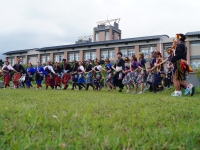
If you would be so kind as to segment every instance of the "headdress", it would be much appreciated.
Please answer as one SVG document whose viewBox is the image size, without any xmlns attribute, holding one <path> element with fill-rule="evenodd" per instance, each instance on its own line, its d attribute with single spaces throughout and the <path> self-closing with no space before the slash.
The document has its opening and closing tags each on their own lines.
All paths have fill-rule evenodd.
<svg viewBox="0 0 200 150">
<path fill-rule="evenodd" d="M 124 60 L 125 61 L 127 62 L 131 60 L 127 57 L 125 57 Z"/>
<path fill-rule="evenodd" d="M 170 47 L 166 49 L 166 51 L 168 54 L 172 54 L 173 52 L 172 48 Z"/>
<path fill-rule="evenodd" d="M 99 61 L 100 60 L 96 59 L 95 58 L 94 63 L 98 63 L 99 65 Z"/>
<path fill-rule="evenodd" d="M 176 38 L 184 42 L 186 38 L 187 37 L 183 34 L 179 33 L 180 34 L 176 34 Z"/>
<path fill-rule="evenodd" d="M 144 54 L 141 52 L 138 54 L 142 57 L 144 57 Z"/>
</svg>

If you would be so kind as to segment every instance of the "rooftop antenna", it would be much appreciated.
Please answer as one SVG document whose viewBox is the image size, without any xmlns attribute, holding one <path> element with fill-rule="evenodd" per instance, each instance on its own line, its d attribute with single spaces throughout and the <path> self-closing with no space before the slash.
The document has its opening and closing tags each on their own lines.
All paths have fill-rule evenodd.
<svg viewBox="0 0 200 150">
<path fill-rule="evenodd" d="M 98 25 L 104 25 L 109 23 L 109 25 L 112 21 L 113 22 L 119 23 L 120 19 L 121 18 L 115 18 L 117 19 L 112 19 L 108 20 L 100 21 L 97 22 Z"/>
</svg>

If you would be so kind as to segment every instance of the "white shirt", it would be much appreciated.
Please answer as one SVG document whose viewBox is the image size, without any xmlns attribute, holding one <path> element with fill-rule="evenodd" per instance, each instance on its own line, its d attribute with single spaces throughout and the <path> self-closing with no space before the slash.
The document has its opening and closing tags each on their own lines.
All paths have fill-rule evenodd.
<svg viewBox="0 0 200 150">
<path fill-rule="evenodd" d="M 84 67 L 82 66 L 80 66 L 79 69 L 82 69 L 80 70 L 84 71 Z"/>
<path fill-rule="evenodd" d="M 93 67 L 96 68 L 100 71 L 101 71 L 102 67 L 103 66 L 100 65 Z"/>
<path fill-rule="evenodd" d="M 53 73 L 55 74 L 55 71 L 54 71 L 52 66 L 48 65 L 49 66 L 45 66 L 44 69 L 45 70 L 47 68 Z"/>
<path fill-rule="evenodd" d="M 12 66 L 8 65 L 9 66 L 4 65 L 2 68 L 2 71 L 6 66 L 8 69 L 9 70 L 14 70 L 14 68 Z"/>
</svg>

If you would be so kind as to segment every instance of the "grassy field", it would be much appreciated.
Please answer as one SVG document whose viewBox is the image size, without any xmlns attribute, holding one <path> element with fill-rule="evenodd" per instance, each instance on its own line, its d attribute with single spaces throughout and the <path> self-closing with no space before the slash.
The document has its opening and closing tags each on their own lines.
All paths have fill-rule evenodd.
<svg viewBox="0 0 200 150">
<path fill-rule="evenodd" d="M 43 149 L 47 150 L 60 149 L 200 149 L 200 90 L 198 89 L 196 95 L 193 97 L 188 96 L 180 98 L 175 98 L 170 96 L 171 91 L 154 94 L 147 92 L 145 94 L 139 95 L 120 93 L 116 91 L 108 92 L 104 89 L 99 92 L 90 91 L 52 90 L 18 89 L 16 90 L 12 89 L 0 90 L 0 149 Z"/>
</svg>

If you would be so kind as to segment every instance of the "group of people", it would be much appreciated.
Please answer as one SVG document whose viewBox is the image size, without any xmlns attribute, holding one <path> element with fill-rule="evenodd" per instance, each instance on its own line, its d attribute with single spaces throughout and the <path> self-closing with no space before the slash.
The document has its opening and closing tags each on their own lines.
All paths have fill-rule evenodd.
<svg viewBox="0 0 200 150">
<path fill-rule="evenodd" d="M 155 93 L 162 90 L 167 87 L 170 88 L 173 82 L 175 89 L 171 96 L 182 96 L 181 87 L 185 88 L 185 95 L 189 94 L 193 96 L 195 91 L 193 85 L 186 82 L 186 77 L 189 72 L 192 72 L 192 70 L 187 62 L 186 57 L 187 53 L 187 49 L 184 43 L 186 38 L 184 34 L 177 34 L 172 46 L 167 49 L 167 52 L 169 56 L 165 61 L 160 52 L 161 51 L 156 50 L 151 52 L 151 59 L 148 63 L 144 58 L 144 54 L 140 52 L 138 60 L 134 54 L 131 58 L 126 57 L 122 59 L 122 53 L 118 51 L 117 56 L 118 58 L 113 66 L 108 58 L 106 58 L 104 67 L 101 66 L 100 62 L 96 59 L 93 65 L 90 59 L 85 62 L 79 61 L 73 61 L 71 66 L 64 58 L 61 65 L 57 61 L 53 64 L 49 61 L 47 61 L 46 66 L 42 67 L 41 62 L 38 62 L 37 67 L 33 68 L 31 63 L 28 64 L 28 68 L 26 70 L 20 63 L 21 60 L 19 58 L 14 66 L 10 66 L 8 61 L 6 60 L 4 65 L 2 69 L 4 82 L 4 88 L 10 87 L 11 73 L 14 70 L 13 80 L 14 88 L 19 88 L 19 79 L 23 78 L 27 88 L 33 87 L 32 82 L 35 73 L 36 89 L 41 89 L 43 80 L 45 77 L 45 82 L 46 88 L 51 87 L 52 89 L 63 88 L 65 91 L 68 87 L 69 80 L 71 80 L 72 86 L 71 90 L 75 89 L 80 90 L 84 89 L 88 90 L 91 86 L 94 91 L 100 91 L 102 87 L 101 84 L 102 72 L 106 73 L 105 81 L 109 92 L 110 91 L 115 90 L 118 86 L 121 93 L 126 86 L 126 93 L 141 94 L 145 92 L 145 90 L 149 89 L 149 91 Z M 130 92 L 131 85 L 134 88 L 133 92 Z M 140 86 L 140 92 L 137 91 Z"/>
</svg>

